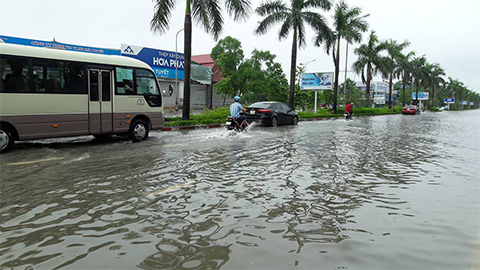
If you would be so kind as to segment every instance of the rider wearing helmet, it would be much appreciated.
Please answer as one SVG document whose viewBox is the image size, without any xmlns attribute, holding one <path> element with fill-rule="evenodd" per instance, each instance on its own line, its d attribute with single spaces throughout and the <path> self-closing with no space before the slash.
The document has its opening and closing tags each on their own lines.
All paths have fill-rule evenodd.
<svg viewBox="0 0 480 270">
<path fill-rule="evenodd" d="M 236 123 L 240 123 L 240 127 L 244 128 L 246 125 L 246 118 L 245 116 L 240 114 L 241 111 L 243 111 L 243 107 L 242 106 L 239 102 L 240 101 L 240 97 L 239 96 L 235 96 L 234 99 L 234 103 L 231 104 L 230 109 L 231 116 L 238 122 Z"/>
</svg>

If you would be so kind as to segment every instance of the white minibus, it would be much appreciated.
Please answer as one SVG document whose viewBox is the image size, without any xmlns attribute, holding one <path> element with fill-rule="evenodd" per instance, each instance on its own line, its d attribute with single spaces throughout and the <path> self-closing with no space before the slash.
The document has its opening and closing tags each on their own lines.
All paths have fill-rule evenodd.
<svg viewBox="0 0 480 270">
<path fill-rule="evenodd" d="M 69 136 L 92 135 L 98 138 L 104 138 L 115 134 L 128 136 L 134 143 L 147 138 L 150 130 L 160 129 L 164 127 L 164 116 L 161 93 L 158 82 L 152 70 L 146 63 L 126 56 L 98 54 L 37 47 L 0 43 L 0 149 L 2 153 L 10 151 L 14 146 L 14 141 L 30 140 Z"/>
</svg>

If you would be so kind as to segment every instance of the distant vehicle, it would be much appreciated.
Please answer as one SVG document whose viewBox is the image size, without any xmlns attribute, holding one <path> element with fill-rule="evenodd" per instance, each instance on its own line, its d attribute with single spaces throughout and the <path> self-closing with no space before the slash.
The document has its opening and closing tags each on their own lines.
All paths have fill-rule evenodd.
<svg viewBox="0 0 480 270">
<path fill-rule="evenodd" d="M 420 112 L 420 110 L 418 106 L 414 105 L 409 105 L 405 106 L 402 110 L 402 114 L 408 114 L 412 115 L 419 114 Z"/>
<path fill-rule="evenodd" d="M 3 153 L 13 149 L 15 141 L 30 140 L 59 137 L 86 135 L 92 135 L 98 138 L 105 138 L 111 135 L 125 135 L 135 142 L 146 139 L 150 130 L 161 129 L 164 125 L 164 119 L 162 101 L 159 85 L 153 71 L 146 63 L 129 57 L 59 50 L 1 43 L 0 48 L 0 152 Z"/>
<path fill-rule="evenodd" d="M 275 127 L 278 125 L 296 125 L 298 122 L 298 113 L 296 112 L 285 104 L 280 102 L 264 101 L 266 102 L 258 102 L 251 105 L 245 108 L 245 114 L 247 118 L 248 123 L 255 122 L 259 123 L 264 126 L 270 126 Z"/>
</svg>

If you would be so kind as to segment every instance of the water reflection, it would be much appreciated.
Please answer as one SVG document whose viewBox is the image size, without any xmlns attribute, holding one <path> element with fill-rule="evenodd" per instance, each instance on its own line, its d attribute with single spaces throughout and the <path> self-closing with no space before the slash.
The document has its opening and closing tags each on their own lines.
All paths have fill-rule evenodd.
<svg viewBox="0 0 480 270">
<path fill-rule="evenodd" d="M 257 128 L 242 134 L 228 134 L 223 129 L 154 133 L 150 140 L 137 144 L 122 140 L 92 145 L 88 138 L 66 139 L 67 145 L 47 142 L 37 143 L 30 149 L 27 144 L 1 158 L 0 241 L 0 267 L 22 269 L 29 267 L 45 269 L 127 269 L 138 268 L 146 269 L 319 268 L 337 268 L 346 267 L 358 269 L 387 268 L 465 268 L 465 262 L 471 262 L 471 248 L 480 229 L 478 224 L 480 205 L 477 170 L 479 163 L 478 123 L 469 113 L 461 114 L 424 114 L 416 116 L 386 116 L 357 118 L 353 121 L 336 120 L 300 123 L 298 127 L 282 127 L 275 129 Z M 441 247 L 446 244 L 456 253 L 452 256 Z"/>
</svg>

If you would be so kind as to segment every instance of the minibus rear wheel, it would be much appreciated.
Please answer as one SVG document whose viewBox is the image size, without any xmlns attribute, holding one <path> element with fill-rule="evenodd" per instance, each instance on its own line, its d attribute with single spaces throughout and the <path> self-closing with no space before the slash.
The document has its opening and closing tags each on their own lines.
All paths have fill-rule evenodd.
<svg viewBox="0 0 480 270">
<path fill-rule="evenodd" d="M 0 126 L 0 153 L 5 153 L 11 151 L 14 147 L 15 139 L 13 135 L 14 134 L 10 128 L 6 125 L 2 124 Z"/>
</svg>

